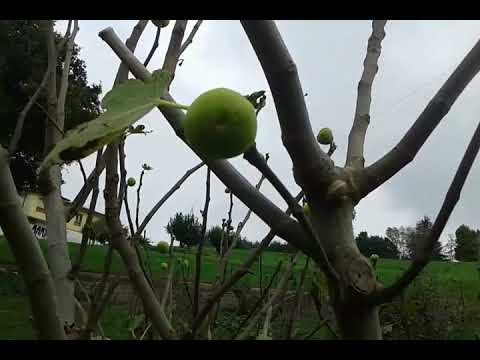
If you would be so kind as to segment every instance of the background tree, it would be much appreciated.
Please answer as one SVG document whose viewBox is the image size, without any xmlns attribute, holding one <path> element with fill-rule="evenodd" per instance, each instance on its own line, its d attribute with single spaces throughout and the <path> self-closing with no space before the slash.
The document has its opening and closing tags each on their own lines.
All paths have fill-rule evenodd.
<svg viewBox="0 0 480 360">
<path fill-rule="evenodd" d="M 2 120 L 2 125 L 0 129 L 0 143 L 7 147 L 13 135 L 20 113 L 41 83 L 48 65 L 47 56 L 47 49 L 44 34 L 41 30 L 40 22 L 36 20 L 1 20 L 0 25 L 0 47 L 2 51 L 0 58 L 0 116 Z M 18 191 L 37 191 L 35 171 L 38 163 L 43 157 L 45 150 L 45 134 L 47 127 L 47 87 L 43 88 L 33 106 L 29 110 L 25 118 L 22 132 L 15 151 L 12 155 L 10 166 Z M 79 56 L 80 48 L 74 44 L 69 68 L 68 85 L 65 103 L 65 117 L 64 130 L 68 130 L 80 124 L 93 119 L 100 114 L 100 107 L 99 96 L 101 92 L 101 86 L 96 84 L 88 85 L 86 67 L 85 63 Z M 56 69 L 58 89 L 63 65 L 66 53 L 66 46 L 59 50 Z M 63 39 L 61 35 L 55 32 L 55 41 L 57 45 Z"/>
<path fill-rule="evenodd" d="M 232 243 L 237 235 L 232 232 L 227 233 L 222 227 L 217 225 L 218 226 L 214 226 L 207 231 L 206 236 L 207 242 L 211 244 L 216 250 L 220 254 L 222 239 L 223 241 L 223 252 L 225 252 Z M 242 241 L 246 241 L 240 237 L 237 242 L 236 247 L 241 247 Z M 248 244 L 248 241 L 243 243 Z"/>
<path fill-rule="evenodd" d="M 415 228 L 413 232 L 408 232 L 407 239 L 407 245 L 409 253 L 409 256 L 412 260 L 419 252 L 419 248 L 425 241 L 428 237 L 432 230 L 433 224 L 431 220 L 428 216 L 425 216 L 416 223 Z M 446 257 L 442 251 L 442 244 L 438 240 L 434 246 L 432 251 L 431 260 L 444 261 Z"/>
<path fill-rule="evenodd" d="M 363 231 L 358 234 L 356 238 L 357 245 L 360 251 L 364 256 L 369 257 L 374 254 L 378 255 L 380 258 L 395 259 L 399 259 L 399 251 L 395 244 L 389 239 L 378 236 L 369 236 L 367 232 Z"/>
<path fill-rule="evenodd" d="M 201 224 L 198 220 L 193 213 L 188 214 L 184 214 L 180 212 L 175 214 L 170 220 L 166 227 L 166 230 L 173 240 L 179 242 L 180 247 L 188 247 L 196 245 L 200 241 L 201 237 Z"/>
<path fill-rule="evenodd" d="M 455 259 L 462 261 L 476 261 L 479 259 L 480 243 L 480 231 L 472 229 L 466 225 L 460 225 L 455 232 L 456 241 L 455 254 Z"/>
</svg>

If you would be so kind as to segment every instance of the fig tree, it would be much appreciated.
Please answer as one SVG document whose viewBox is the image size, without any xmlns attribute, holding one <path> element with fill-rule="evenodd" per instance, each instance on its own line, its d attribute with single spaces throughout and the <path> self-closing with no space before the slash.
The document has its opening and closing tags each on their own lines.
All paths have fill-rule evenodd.
<svg viewBox="0 0 480 360">
<path fill-rule="evenodd" d="M 184 134 L 187 141 L 192 147 L 210 160 L 231 158 L 239 155 L 245 152 L 248 148 L 254 144 L 257 128 L 256 114 L 253 105 L 244 97 L 240 94 L 232 90 L 224 88 L 217 88 L 206 92 L 202 94 L 192 103 L 187 112 L 184 124 Z"/>
</svg>

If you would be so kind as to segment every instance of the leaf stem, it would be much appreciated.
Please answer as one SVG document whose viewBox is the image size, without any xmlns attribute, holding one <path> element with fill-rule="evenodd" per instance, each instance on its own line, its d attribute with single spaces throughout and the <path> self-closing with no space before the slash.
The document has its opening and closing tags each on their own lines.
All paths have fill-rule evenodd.
<svg viewBox="0 0 480 360">
<path fill-rule="evenodd" d="M 157 105 L 161 107 L 171 108 L 175 108 L 179 109 L 188 110 L 189 108 L 189 106 L 184 105 L 169 101 L 162 99 L 157 99 Z"/>
</svg>

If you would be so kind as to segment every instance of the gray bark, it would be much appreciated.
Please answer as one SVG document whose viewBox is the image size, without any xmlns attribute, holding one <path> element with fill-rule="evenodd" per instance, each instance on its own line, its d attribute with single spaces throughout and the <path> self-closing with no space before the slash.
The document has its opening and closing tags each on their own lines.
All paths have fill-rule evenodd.
<svg viewBox="0 0 480 360">
<path fill-rule="evenodd" d="M 23 211 L 20 198 L 16 190 L 12 175 L 8 163 L 8 152 L 0 145 L 0 226 L 5 235 L 7 241 L 26 284 L 27 292 L 33 316 L 34 324 L 39 339 L 58 340 L 65 339 L 65 333 L 61 322 L 57 314 L 57 302 L 54 284 L 49 270 L 38 241 L 31 230 L 31 226 Z"/>
</svg>

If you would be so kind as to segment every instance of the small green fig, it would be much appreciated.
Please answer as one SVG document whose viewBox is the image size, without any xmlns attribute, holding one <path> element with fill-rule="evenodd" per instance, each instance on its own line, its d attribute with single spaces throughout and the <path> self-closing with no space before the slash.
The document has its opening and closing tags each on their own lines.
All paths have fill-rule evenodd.
<svg viewBox="0 0 480 360">
<path fill-rule="evenodd" d="M 163 270 L 167 270 L 168 268 L 168 264 L 164 262 L 160 264 L 161 269 Z"/>
<path fill-rule="evenodd" d="M 330 145 L 333 141 L 333 134 L 330 128 L 322 128 L 319 132 L 317 136 L 317 140 L 320 144 L 325 145 Z"/>
<path fill-rule="evenodd" d="M 136 182 L 136 180 L 132 177 L 131 177 L 127 180 L 127 184 L 130 188 L 131 187 L 135 186 Z"/>
</svg>

